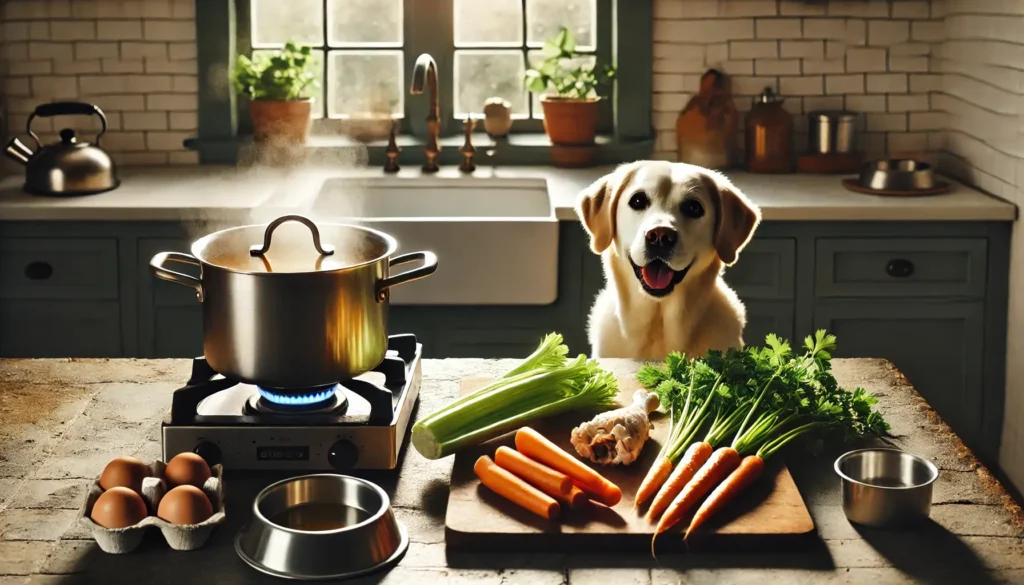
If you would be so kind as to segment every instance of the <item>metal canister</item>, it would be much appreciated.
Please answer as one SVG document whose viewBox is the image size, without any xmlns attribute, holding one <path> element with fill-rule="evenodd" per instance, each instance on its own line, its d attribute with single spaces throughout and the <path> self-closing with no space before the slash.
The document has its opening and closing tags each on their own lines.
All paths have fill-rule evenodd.
<svg viewBox="0 0 1024 585">
<path fill-rule="evenodd" d="M 856 144 L 858 116 L 857 112 L 843 111 L 815 111 L 808 114 L 808 151 L 813 154 L 852 153 L 856 151 Z"/>
</svg>

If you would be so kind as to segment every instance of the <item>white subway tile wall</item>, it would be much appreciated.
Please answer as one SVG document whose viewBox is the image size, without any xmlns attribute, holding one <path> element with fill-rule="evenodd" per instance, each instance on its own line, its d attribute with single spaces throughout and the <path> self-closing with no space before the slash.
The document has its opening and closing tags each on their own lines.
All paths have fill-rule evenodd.
<svg viewBox="0 0 1024 585">
<path fill-rule="evenodd" d="M 121 165 L 197 164 L 197 155 L 183 148 L 183 140 L 194 135 L 197 127 L 197 77 L 194 0 L 8 0 L 2 4 L 0 39 L 4 67 L 0 68 L 0 93 L 9 117 L 6 124 L 9 134 L 23 136 L 28 115 L 41 103 L 59 100 L 85 101 L 98 105 L 108 117 L 108 131 L 101 144 Z M 89 135 L 99 129 L 98 121 L 73 116 L 33 120 L 33 127 L 43 140 L 55 140 L 56 131 L 71 126 Z"/>
<path fill-rule="evenodd" d="M 942 42 L 934 71 L 940 73 L 941 93 L 932 94 L 933 108 L 944 112 L 945 120 L 939 120 L 920 114 L 911 114 L 911 130 L 924 129 L 942 123 L 946 127 L 940 160 L 941 168 L 986 191 L 1024 206 L 1024 34 L 1024 2 L 1007 0 L 948 0 L 943 3 L 945 26 L 917 26 L 912 29 L 912 38 L 929 42 Z M 1019 490 L 1024 488 L 1024 361 L 1018 358 L 1024 351 L 1024 230 L 1017 221 L 1012 232 L 1007 350 L 1006 388 L 1000 459 L 1000 465 Z M 911 91 L 916 93 L 937 83 L 929 77 L 915 80 L 912 75 Z"/>
<path fill-rule="evenodd" d="M 945 33 L 946 0 L 654 0 L 654 124 L 657 134 L 655 158 L 676 160 L 675 119 L 679 111 L 697 89 L 700 72 L 715 67 L 733 76 L 732 89 L 741 115 L 750 110 L 752 98 L 768 86 L 784 95 L 787 109 L 797 115 L 795 140 L 799 152 L 806 150 L 806 121 L 803 115 L 815 109 L 842 108 L 863 112 L 861 145 L 869 156 L 882 156 L 891 150 L 933 156 L 945 141 L 930 134 L 941 134 L 944 128 L 941 101 L 932 98 L 943 90 L 940 73 L 935 65 Z M 1000 25 L 1004 36 L 1014 36 L 1013 26 Z M 969 21 L 958 26 L 973 26 Z M 742 134 L 737 149 L 742 148 Z"/>
</svg>

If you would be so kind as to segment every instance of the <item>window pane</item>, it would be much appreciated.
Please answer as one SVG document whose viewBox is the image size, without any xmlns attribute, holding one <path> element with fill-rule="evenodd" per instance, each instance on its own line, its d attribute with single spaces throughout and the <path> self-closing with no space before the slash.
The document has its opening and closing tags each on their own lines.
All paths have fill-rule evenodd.
<svg viewBox="0 0 1024 585">
<path fill-rule="evenodd" d="M 523 32 L 522 28 L 523 8 L 521 0 L 454 0 L 454 38 L 456 47 L 477 46 L 523 46 Z"/>
<path fill-rule="evenodd" d="M 313 51 L 312 59 L 314 68 L 319 72 L 320 86 L 314 89 L 310 89 L 306 93 L 309 97 L 313 98 L 313 110 L 312 114 L 314 118 L 324 118 L 324 51 Z M 274 50 L 252 51 L 253 58 L 261 54 L 275 55 L 278 52 Z"/>
<path fill-rule="evenodd" d="M 256 47 L 261 46 L 279 46 L 290 40 L 300 44 L 314 45 L 318 46 L 323 44 L 323 0 L 252 0 L 251 15 L 252 45 Z"/>
<path fill-rule="evenodd" d="M 328 0 L 328 38 L 330 46 L 401 46 L 403 41 L 403 0 Z"/>
<path fill-rule="evenodd" d="M 330 101 L 327 114 L 333 118 L 377 118 L 385 116 L 401 118 L 404 110 L 403 51 L 333 51 L 329 53 Z"/>
<path fill-rule="evenodd" d="M 563 67 L 570 67 L 582 65 L 585 66 L 593 66 L 597 58 L 593 55 L 584 55 L 571 59 L 565 59 L 561 61 Z M 532 118 L 537 119 L 543 119 L 543 112 L 540 103 L 540 97 L 545 94 L 531 94 L 532 108 Z M 528 52 L 528 57 L 531 67 L 537 67 L 543 59 L 543 55 L 541 50 L 532 50 Z"/>
<path fill-rule="evenodd" d="M 527 42 L 529 46 L 542 46 L 545 41 L 556 36 L 562 25 L 571 30 L 576 37 L 577 49 L 588 51 L 595 50 L 596 42 L 596 13 L 595 0 L 526 0 Z"/>
<path fill-rule="evenodd" d="M 510 101 L 513 115 L 517 117 L 528 116 L 526 92 L 523 83 L 523 77 L 525 72 L 523 52 L 519 51 L 456 51 L 454 58 L 454 108 L 456 117 L 461 118 L 471 114 L 476 115 L 482 114 L 484 102 L 490 97 L 500 97 Z"/>
</svg>

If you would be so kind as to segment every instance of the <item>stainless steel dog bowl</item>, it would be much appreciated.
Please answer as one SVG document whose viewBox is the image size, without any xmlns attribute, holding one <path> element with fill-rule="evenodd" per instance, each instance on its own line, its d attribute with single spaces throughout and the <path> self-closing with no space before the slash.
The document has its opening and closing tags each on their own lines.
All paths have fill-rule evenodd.
<svg viewBox="0 0 1024 585">
<path fill-rule="evenodd" d="M 938 468 L 931 462 L 918 456 L 894 449 L 864 449 L 849 452 L 839 457 L 833 467 L 842 480 L 842 496 L 844 512 L 849 520 L 856 523 L 874 527 L 896 527 L 905 526 L 928 517 L 932 499 L 932 486 L 938 477 Z"/>
<path fill-rule="evenodd" d="M 259 493 L 254 501 L 252 522 L 240 530 L 235 540 L 236 553 L 248 564 L 261 572 L 283 578 L 313 580 L 346 578 L 365 574 L 396 564 L 406 552 L 409 542 L 406 530 L 395 518 L 387 494 L 379 487 L 362 479 L 334 474 L 316 474 L 287 479 L 270 485 Z"/>
<path fill-rule="evenodd" d="M 867 163 L 862 169 L 859 176 L 859 183 L 861 187 L 882 191 L 910 191 L 931 189 L 936 186 L 932 167 L 928 163 L 909 159 L 884 159 Z"/>
</svg>

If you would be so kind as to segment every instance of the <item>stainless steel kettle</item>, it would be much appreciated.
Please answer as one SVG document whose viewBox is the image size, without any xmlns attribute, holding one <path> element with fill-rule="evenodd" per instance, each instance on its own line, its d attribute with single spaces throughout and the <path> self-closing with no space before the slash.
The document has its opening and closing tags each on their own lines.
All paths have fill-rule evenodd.
<svg viewBox="0 0 1024 585">
<path fill-rule="evenodd" d="M 100 148 L 99 142 L 107 127 L 106 117 L 100 108 L 91 104 L 76 102 L 56 102 L 39 105 L 26 121 L 26 131 L 37 144 L 34 152 L 15 137 L 9 142 L 5 152 L 8 157 L 21 163 L 26 167 L 25 191 L 33 194 L 66 196 L 96 194 L 116 188 L 119 184 L 114 163 L 109 154 Z M 59 115 L 97 115 L 103 124 L 101 130 L 92 143 L 78 141 L 74 130 L 66 128 L 59 131 L 60 142 L 43 146 L 31 127 L 34 117 L 50 117 Z"/>
</svg>

